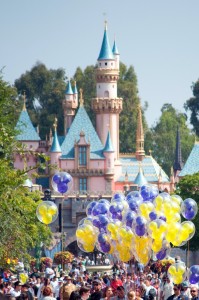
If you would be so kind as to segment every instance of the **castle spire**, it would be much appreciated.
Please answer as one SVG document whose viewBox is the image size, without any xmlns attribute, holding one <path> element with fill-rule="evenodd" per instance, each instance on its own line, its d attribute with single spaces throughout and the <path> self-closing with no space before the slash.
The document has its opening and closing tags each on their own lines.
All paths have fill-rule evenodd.
<svg viewBox="0 0 199 300">
<path fill-rule="evenodd" d="M 182 170 L 183 165 L 182 158 L 181 149 L 181 145 L 180 132 L 179 127 L 177 127 L 176 142 L 175 159 L 173 167 L 174 170 L 174 174 L 175 178 L 178 172 Z"/>
<path fill-rule="evenodd" d="M 61 149 L 58 138 L 57 133 L 57 119 L 55 116 L 55 120 L 53 125 L 54 129 L 54 135 L 53 142 L 51 147 L 50 152 L 56 152 L 61 153 Z"/>
<path fill-rule="evenodd" d="M 25 90 L 23 94 L 23 99 L 24 103 L 23 104 L 23 111 L 26 111 L 26 95 Z"/>
<path fill-rule="evenodd" d="M 83 94 L 83 90 L 81 87 L 79 91 L 80 91 L 80 96 L 79 103 L 80 101 L 80 106 L 83 106 L 84 104 Z"/>
<path fill-rule="evenodd" d="M 99 60 L 107 60 L 111 59 L 113 60 L 114 58 L 112 50 L 110 46 L 109 40 L 107 32 L 107 21 L 105 21 L 105 26 L 103 39 L 100 52 L 98 59 Z"/>
<path fill-rule="evenodd" d="M 142 119 L 142 113 L 140 103 L 138 106 L 138 114 L 137 123 L 136 140 L 136 156 L 137 160 L 141 161 L 145 156 L 144 145 L 144 135 Z"/>
</svg>

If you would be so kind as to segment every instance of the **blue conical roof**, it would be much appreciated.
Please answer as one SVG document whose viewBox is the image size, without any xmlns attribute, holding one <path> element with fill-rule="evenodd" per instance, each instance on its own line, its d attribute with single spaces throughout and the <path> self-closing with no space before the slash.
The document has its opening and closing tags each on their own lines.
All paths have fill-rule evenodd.
<svg viewBox="0 0 199 300">
<path fill-rule="evenodd" d="M 114 42 L 112 50 L 113 54 L 119 54 L 118 48 L 117 47 L 115 39 Z"/>
<path fill-rule="evenodd" d="M 55 129 L 54 137 L 53 138 L 53 142 L 51 147 L 50 152 L 60 152 L 61 154 L 61 149 L 57 135 L 57 131 Z"/>
<path fill-rule="evenodd" d="M 105 27 L 103 39 L 101 48 L 100 53 L 98 59 L 99 60 L 114 59 L 113 53 L 110 46 L 108 37 L 107 32 L 107 28 Z"/>
<path fill-rule="evenodd" d="M 73 92 L 70 81 L 69 80 L 68 84 L 65 94 L 70 95 L 74 94 L 73 93 Z"/>
<path fill-rule="evenodd" d="M 181 176 L 192 175 L 199 172 L 199 142 L 196 142 L 185 164 L 182 170 L 179 174 L 180 178 Z"/>
<path fill-rule="evenodd" d="M 40 138 L 31 121 L 27 111 L 24 109 L 21 113 L 18 121 L 15 128 L 18 132 L 16 139 L 20 141 L 40 141 Z"/>
<path fill-rule="evenodd" d="M 108 133 L 106 143 L 104 148 L 104 152 L 114 152 L 114 151 L 111 139 L 110 132 L 109 130 Z"/>
<path fill-rule="evenodd" d="M 80 138 L 80 134 L 83 130 L 85 137 L 86 142 L 90 144 L 90 158 L 93 159 L 104 159 L 103 150 L 104 147 L 100 140 L 84 107 L 85 106 L 80 106 L 73 121 L 69 130 L 61 146 L 62 154 L 62 158 L 74 158 L 75 156 L 74 145 Z"/>
<path fill-rule="evenodd" d="M 148 183 L 143 173 L 143 171 L 141 167 L 140 166 L 139 171 L 134 181 L 134 183 L 138 185 L 138 187 L 140 187 Z"/>
<path fill-rule="evenodd" d="M 76 83 L 75 84 L 75 85 L 73 89 L 73 93 L 76 94 L 78 94 Z"/>
</svg>

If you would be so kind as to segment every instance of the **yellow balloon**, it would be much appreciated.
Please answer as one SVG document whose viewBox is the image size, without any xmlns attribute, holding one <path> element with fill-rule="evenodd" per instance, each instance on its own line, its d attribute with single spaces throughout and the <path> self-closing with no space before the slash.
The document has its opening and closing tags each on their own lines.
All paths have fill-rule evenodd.
<svg viewBox="0 0 199 300">
<path fill-rule="evenodd" d="M 187 230 L 189 234 L 193 233 L 194 229 L 195 228 L 193 223 L 189 221 L 185 222 L 187 223 L 182 224 L 182 228 Z"/>
<path fill-rule="evenodd" d="M 174 284 L 179 284 L 183 282 L 183 277 L 181 275 L 177 275 L 173 277 L 172 276 L 172 280 Z"/>
<path fill-rule="evenodd" d="M 183 275 L 184 274 L 186 269 L 185 266 L 181 264 L 181 265 L 177 267 L 177 273 L 181 275 Z"/>
<path fill-rule="evenodd" d="M 47 212 L 53 216 L 54 215 L 57 213 L 57 207 L 53 206 L 50 206 L 47 211 Z"/>
<path fill-rule="evenodd" d="M 111 223 L 110 222 L 107 226 L 107 228 L 110 232 L 114 232 L 116 229 L 116 228 L 115 224 Z"/>
<path fill-rule="evenodd" d="M 85 233 L 84 230 L 80 229 L 78 229 L 77 228 L 76 233 L 77 238 L 81 238 L 84 237 Z"/>
<path fill-rule="evenodd" d="M 44 215 L 42 215 L 42 222 L 47 225 L 51 223 L 52 221 L 52 215 L 51 215 L 47 213 Z"/>
<path fill-rule="evenodd" d="M 27 274 L 23 273 L 21 273 L 19 277 L 21 283 L 24 284 L 25 284 L 28 278 Z"/>
<path fill-rule="evenodd" d="M 44 204 L 43 204 L 39 206 L 38 209 L 39 214 L 42 216 L 46 214 L 48 210 L 46 205 Z"/>
<path fill-rule="evenodd" d="M 172 276 L 176 276 L 176 270 L 175 266 L 170 266 L 168 270 L 168 271 Z"/>
<path fill-rule="evenodd" d="M 94 245 L 92 244 L 84 244 L 83 247 L 86 252 L 93 252 L 94 249 Z"/>
<path fill-rule="evenodd" d="M 156 222 L 152 221 L 151 223 L 150 221 L 149 228 L 152 232 L 153 231 L 157 229 L 158 227 Z"/>
</svg>

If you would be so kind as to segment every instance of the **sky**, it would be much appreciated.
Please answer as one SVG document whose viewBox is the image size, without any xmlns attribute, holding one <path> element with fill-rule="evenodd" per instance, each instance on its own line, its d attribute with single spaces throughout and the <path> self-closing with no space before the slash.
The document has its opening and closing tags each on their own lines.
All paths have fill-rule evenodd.
<svg viewBox="0 0 199 300">
<path fill-rule="evenodd" d="M 155 125 L 161 114 L 161 107 L 166 103 L 170 103 L 181 112 L 185 112 L 183 106 L 187 99 L 192 97 L 192 83 L 197 81 L 199 77 L 199 20 L 198 16 L 199 6 L 198 0 L 94 0 L 0 0 L 0 34 L 1 38 L 0 55 L 0 69 L 3 69 L 3 79 L 11 84 L 23 74 L 31 69 L 37 61 L 44 63 L 48 69 L 64 68 L 67 76 L 72 78 L 77 67 L 84 69 L 89 65 L 95 65 L 101 46 L 104 30 L 104 19 L 108 21 L 108 37 L 112 46 L 115 36 L 121 60 L 128 67 L 132 64 L 137 75 L 139 94 L 142 105 L 147 101 L 149 106 L 145 114 L 149 126 Z"/>
</svg>

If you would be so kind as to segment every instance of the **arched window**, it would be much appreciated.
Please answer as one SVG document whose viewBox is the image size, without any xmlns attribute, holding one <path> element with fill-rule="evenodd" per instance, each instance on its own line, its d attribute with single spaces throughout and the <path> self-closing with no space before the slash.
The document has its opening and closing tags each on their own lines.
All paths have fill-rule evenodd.
<svg viewBox="0 0 199 300">
<path fill-rule="evenodd" d="M 107 91 L 104 92 L 104 97 L 107 98 L 109 97 L 109 92 Z"/>
</svg>

